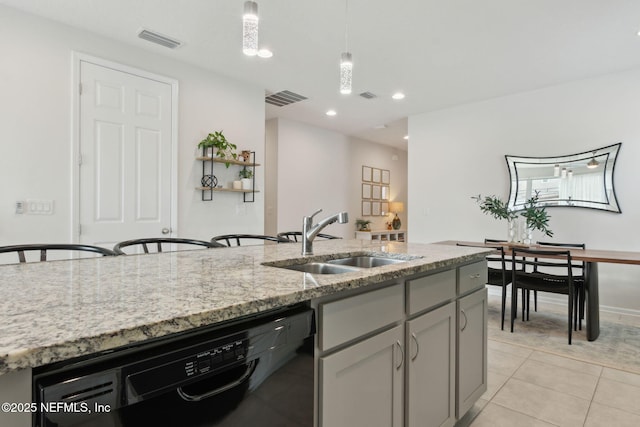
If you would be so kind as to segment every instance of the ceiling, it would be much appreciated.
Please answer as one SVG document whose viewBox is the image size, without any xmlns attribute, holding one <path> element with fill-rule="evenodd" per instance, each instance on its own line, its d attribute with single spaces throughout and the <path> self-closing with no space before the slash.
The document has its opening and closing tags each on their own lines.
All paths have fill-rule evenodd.
<svg viewBox="0 0 640 427">
<path fill-rule="evenodd" d="M 338 90 L 340 52 L 345 51 L 345 0 L 258 0 L 260 21 L 259 45 L 268 47 L 275 53 L 271 59 L 244 56 L 241 51 L 241 19 L 244 0 L 0 0 L 3 4 L 106 36 L 131 45 L 203 67 L 265 89 L 267 94 L 289 90 L 309 99 L 283 107 L 266 105 L 266 118 L 279 117 L 303 122 L 361 138 L 406 149 L 407 116 L 633 68 L 640 67 L 640 0 L 350 0 L 348 4 L 348 47 L 354 62 L 352 95 L 341 95 Z M 184 46 L 171 50 L 136 38 L 141 27 L 181 40 Z M 391 100 L 391 94 L 402 90 L 407 97 L 400 101 Z M 377 95 L 373 100 L 359 96 L 364 91 Z M 336 110 L 337 116 L 329 117 L 324 114 L 329 109 Z"/>
</svg>

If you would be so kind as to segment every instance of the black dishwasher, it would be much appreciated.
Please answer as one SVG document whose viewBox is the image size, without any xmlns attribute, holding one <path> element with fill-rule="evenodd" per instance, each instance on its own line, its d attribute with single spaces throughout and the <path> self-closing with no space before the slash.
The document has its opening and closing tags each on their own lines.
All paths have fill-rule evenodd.
<svg viewBox="0 0 640 427">
<path fill-rule="evenodd" d="M 216 326 L 204 328 L 175 336 L 94 356 L 90 358 L 54 364 L 34 370 L 33 391 L 38 410 L 34 415 L 34 426 L 97 427 L 155 426 L 205 427 L 282 426 L 309 427 L 313 426 L 313 336 L 315 332 L 314 311 L 304 305 Z"/>
</svg>

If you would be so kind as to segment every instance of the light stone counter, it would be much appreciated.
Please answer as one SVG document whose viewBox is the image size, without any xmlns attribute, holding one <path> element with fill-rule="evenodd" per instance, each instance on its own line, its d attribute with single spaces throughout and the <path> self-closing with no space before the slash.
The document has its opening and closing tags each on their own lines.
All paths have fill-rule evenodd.
<svg viewBox="0 0 640 427">
<path fill-rule="evenodd" d="M 89 354 L 226 320 L 312 299 L 341 291 L 483 258 L 488 253 L 485 249 L 439 245 L 370 242 L 359 240 L 314 241 L 315 255 L 307 258 L 336 258 L 352 254 L 383 253 L 395 257 L 421 257 L 407 262 L 349 273 L 332 275 L 316 275 L 261 265 L 266 262 L 298 263 L 302 260 L 300 244 L 285 244 L 187 251 L 169 253 L 21 264 L 0 266 L 0 375 L 13 371 Z"/>
</svg>

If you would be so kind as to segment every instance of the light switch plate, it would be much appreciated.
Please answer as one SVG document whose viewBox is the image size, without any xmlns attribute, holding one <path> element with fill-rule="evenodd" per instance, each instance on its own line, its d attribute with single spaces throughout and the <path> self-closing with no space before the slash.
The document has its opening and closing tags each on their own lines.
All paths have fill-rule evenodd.
<svg viewBox="0 0 640 427">
<path fill-rule="evenodd" d="M 28 199 L 26 202 L 26 208 L 25 213 L 31 215 L 52 215 L 54 212 L 54 200 L 38 199 Z"/>
</svg>

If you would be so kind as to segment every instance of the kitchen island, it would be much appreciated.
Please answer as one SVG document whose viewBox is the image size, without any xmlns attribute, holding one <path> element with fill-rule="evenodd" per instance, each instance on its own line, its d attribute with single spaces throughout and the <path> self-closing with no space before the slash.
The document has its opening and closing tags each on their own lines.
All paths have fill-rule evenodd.
<svg viewBox="0 0 640 427">
<path fill-rule="evenodd" d="M 335 300 L 389 284 L 403 283 L 406 278 L 426 276 L 443 271 L 456 271 L 457 267 L 484 261 L 487 250 L 475 248 L 388 242 L 369 242 L 358 240 L 332 240 L 315 243 L 315 256 L 305 257 L 300 256 L 300 245 L 289 244 L 188 251 L 168 253 L 2 266 L 0 277 L 0 400 L 12 402 L 30 400 L 30 370 L 41 365 L 88 355 L 233 319 L 301 302 L 309 302 L 320 307 L 325 299 Z M 334 275 L 315 275 L 264 265 L 274 263 L 282 265 L 354 255 L 375 254 L 407 259 L 402 263 Z M 1 417 L 7 414 L 0 414 L 0 424 L 7 425 Z"/>
</svg>

